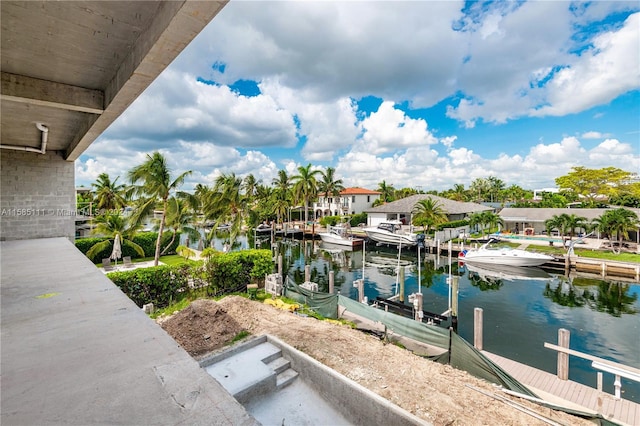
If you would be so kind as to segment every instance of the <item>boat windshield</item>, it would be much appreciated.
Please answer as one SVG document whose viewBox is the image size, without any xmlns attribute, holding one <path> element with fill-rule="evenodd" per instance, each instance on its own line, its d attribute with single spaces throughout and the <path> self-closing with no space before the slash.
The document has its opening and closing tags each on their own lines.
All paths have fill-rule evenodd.
<svg viewBox="0 0 640 426">
<path fill-rule="evenodd" d="M 378 229 L 385 230 L 392 233 L 395 233 L 401 229 L 400 225 L 398 224 L 383 222 L 378 225 Z"/>
</svg>

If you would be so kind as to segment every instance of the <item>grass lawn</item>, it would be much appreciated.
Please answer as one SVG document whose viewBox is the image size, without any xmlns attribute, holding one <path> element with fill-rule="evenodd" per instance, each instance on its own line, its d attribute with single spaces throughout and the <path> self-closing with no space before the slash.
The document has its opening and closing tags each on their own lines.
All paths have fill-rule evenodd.
<svg viewBox="0 0 640 426">
<path fill-rule="evenodd" d="M 159 260 L 164 264 L 173 266 L 177 265 L 186 264 L 195 264 L 196 261 L 189 259 L 183 257 L 178 255 L 169 255 L 165 256 L 161 256 Z M 142 262 L 153 261 L 155 257 L 147 257 L 141 258 L 132 259 L 132 263 L 138 263 Z M 103 267 L 102 262 L 95 265 L 98 267 Z M 119 260 L 118 264 L 122 264 L 122 260 Z"/>
</svg>

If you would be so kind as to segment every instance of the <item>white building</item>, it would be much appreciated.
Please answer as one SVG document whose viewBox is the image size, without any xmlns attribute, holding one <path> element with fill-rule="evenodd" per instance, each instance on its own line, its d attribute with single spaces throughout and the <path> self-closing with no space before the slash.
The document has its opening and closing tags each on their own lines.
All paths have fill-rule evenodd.
<svg viewBox="0 0 640 426">
<path fill-rule="evenodd" d="M 342 190 L 339 196 L 332 196 L 328 194 L 319 194 L 319 198 L 313 205 L 314 218 L 318 218 L 326 216 L 337 216 L 362 213 L 364 211 L 370 209 L 375 201 L 380 198 L 380 192 L 357 187 L 353 187 Z"/>
</svg>

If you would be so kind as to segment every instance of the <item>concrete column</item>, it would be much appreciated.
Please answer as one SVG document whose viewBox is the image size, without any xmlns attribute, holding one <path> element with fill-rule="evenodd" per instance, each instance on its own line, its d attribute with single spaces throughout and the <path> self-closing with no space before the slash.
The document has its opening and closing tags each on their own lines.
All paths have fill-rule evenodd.
<svg viewBox="0 0 640 426">
<path fill-rule="evenodd" d="M 334 292 L 334 271 L 330 271 L 329 274 L 329 294 L 333 294 Z"/>
<path fill-rule="evenodd" d="M 277 259 L 278 269 L 278 275 L 279 273 L 282 277 L 283 269 L 283 258 L 281 254 L 279 254 Z"/>
<path fill-rule="evenodd" d="M 564 380 L 568 380 L 569 366 L 569 355 L 565 353 L 558 352 L 557 367 L 557 375 L 559 379 Z M 570 331 L 566 329 L 559 329 L 558 334 L 558 346 L 565 348 L 569 348 L 570 336 Z"/>
<path fill-rule="evenodd" d="M 482 351 L 483 349 L 483 308 L 474 308 L 474 346 L 477 350 Z"/>
<path fill-rule="evenodd" d="M 310 270 L 311 266 L 309 265 L 305 265 L 305 282 L 309 282 L 310 280 Z"/>
</svg>

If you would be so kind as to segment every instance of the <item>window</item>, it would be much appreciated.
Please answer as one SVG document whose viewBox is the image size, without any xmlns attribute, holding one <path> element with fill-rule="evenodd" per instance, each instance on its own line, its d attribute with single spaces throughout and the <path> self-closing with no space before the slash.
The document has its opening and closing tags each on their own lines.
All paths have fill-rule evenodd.
<svg viewBox="0 0 640 426">
<path fill-rule="evenodd" d="M 352 203 L 355 203 L 356 201 L 356 197 L 354 196 L 356 195 L 352 196 Z"/>
<path fill-rule="evenodd" d="M 370 201 L 370 197 L 368 194 L 367 199 L 368 204 Z"/>
</svg>

